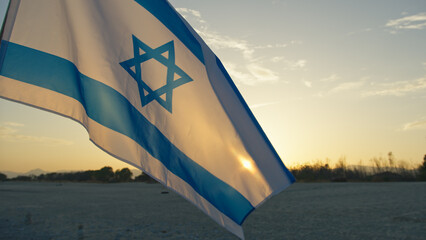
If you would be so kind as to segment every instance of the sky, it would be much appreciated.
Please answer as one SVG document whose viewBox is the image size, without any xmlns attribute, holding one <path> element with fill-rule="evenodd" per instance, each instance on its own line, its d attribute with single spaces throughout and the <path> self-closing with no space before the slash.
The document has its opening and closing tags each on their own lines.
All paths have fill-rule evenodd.
<svg viewBox="0 0 426 240">
<path fill-rule="evenodd" d="M 271 142 L 286 165 L 290 167 L 320 160 L 332 164 L 343 158 L 350 165 L 372 165 L 371 158 L 386 158 L 391 151 L 396 159 L 410 167 L 420 164 L 426 152 L 426 1 L 367 0 L 353 1 L 344 0 L 302 1 L 256 0 L 209 1 L 205 0 L 170 0 L 171 4 L 181 13 L 222 61 Z M 49 171 L 68 170 L 97 169 L 107 165 L 115 168 L 130 167 L 98 149 L 90 141 L 84 128 L 71 120 L 43 111 L 0 99 L 0 171 L 18 171 L 23 172 L 38 168 Z M 0 0 L 0 11 L 4 13 L 6 0 Z"/>
</svg>

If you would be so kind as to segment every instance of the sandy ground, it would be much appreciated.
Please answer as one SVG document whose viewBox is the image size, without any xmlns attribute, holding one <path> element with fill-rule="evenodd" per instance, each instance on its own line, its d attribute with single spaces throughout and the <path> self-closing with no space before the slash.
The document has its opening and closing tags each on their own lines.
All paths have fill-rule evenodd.
<svg viewBox="0 0 426 240">
<path fill-rule="evenodd" d="M 165 189 L 160 184 L 130 183 L 123 184 L 33 183 L 3 182 L 0 186 L 0 239 L 139 239 L 238 239 L 217 225 L 200 211 L 174 193 L 162 194 Z M 277 196 L 271 199 L 249 216 L 244 224 L 246 239 L 399 239 L 426 239 L 426 182 L 413 183 L 306 183 L 295 184 Z"/>
</svg>

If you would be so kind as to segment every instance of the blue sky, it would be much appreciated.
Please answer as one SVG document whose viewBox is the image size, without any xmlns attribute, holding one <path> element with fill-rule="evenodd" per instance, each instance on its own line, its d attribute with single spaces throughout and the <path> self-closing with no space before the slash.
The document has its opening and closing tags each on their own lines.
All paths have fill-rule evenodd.
<svg viewBox="0 0 426 240">
<path fill-rule="evenodd" d="M 426 1 L 277 1 L 234 0 L 230 1 L 171 0 L 171 2 L 196 30 L 222 61 L 277 151 L 288 166 L 329 158 L 331 163 L 344 156 L 349 164 L 371 164 L 372 157 L 386 157 L 391 150 L 398 159 L 403 160 L 409 165 L 420 164 L 426 151 Z M 94 147 L 89 141 L 84 129 L 70 120 L 4 100 L 0 100 L 0 151 L 0 170 L 24 170 L 39 167 L 49 170 L 94 168 L 109 165 L 121 167 L 118 162 Z M 85 166 L 73 164 L 73 158 L 85 159 Z M 28 164 L 27 158 L 35 159 Z"/>
</svg>

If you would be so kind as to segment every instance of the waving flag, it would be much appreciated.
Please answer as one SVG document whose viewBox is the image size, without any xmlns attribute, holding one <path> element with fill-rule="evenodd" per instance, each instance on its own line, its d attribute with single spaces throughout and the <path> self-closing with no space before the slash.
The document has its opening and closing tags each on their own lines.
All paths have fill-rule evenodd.
<svg viewBox="0 0 426 240">
<path fill-rule="evenodd" d="M 244 238 L 241 225 L 249 213 L 270 197 L 278 193 L 291 184 L 294 179 L 282 162 L 242 98 L 220 61 L 182 17 L 173 8 L 166 0 L 15 0 L 11 0 L 2 37 L 0 56 L 0 93 L 1 97 L 50 111 L 70 118 L 82 124 L 88 130 L 91 141 L 103 150 L 116 157 L 139 168 L 195 205 L 220 224 L 239 237 Z"/>
</svg>

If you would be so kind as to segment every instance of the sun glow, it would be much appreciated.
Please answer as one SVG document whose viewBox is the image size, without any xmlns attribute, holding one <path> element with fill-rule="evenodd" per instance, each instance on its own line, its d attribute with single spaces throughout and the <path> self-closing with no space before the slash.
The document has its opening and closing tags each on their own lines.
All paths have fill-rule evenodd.
<svg viewBox="0 0 426 240">
<path fill-rule="evenodd" d="M 255 168 L 253 160 L 249 157 L 248 158 L 248 154 L 246 154 L 238 153 L 234 148 L 230 148 L 231 151 L 239 161 L 244 169 L 247 170 L 252 173 L 255 171 Z"/>
<path fill-rule="evenodd" d="M 241 156 L 238 157 L 238 158 L 240 161 L 244 169 L 248 170 L 248 171 L 253 173 L 255 170 L 252 160 L 249 159 L 245 157 Z"/>
<path fill-rule="evenodd" d="M 244 159 L 243 158 L 242 163 L 245 169 L 246 168 L 250 170 L 253 169 L 252 163 L 249 161 Z"/>
</svg>

